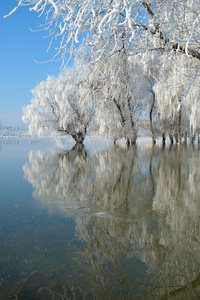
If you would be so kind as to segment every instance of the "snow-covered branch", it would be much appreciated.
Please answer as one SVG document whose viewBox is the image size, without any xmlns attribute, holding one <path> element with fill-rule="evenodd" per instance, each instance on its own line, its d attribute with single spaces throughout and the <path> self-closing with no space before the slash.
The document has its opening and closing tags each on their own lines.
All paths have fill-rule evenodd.
<svg viewBox="0 0 200 300">
<path fill-rule="evenodd" d="M 116 42 L 115 49 L 121 47 L 121 37 L 125 31 L 126 46 L 130 53 L 138 53 L 138 51 L 143 54 L 150 49 L 158 47 L 163 48 L 168 51 L 178 51 L 183 54 L 190 55 L 200 60 L 199 43 L 199 35 L 200 21 L 199 19 L 200 5 L 198 0 L 172 0 L 160 1 L 156 0 L 142 1 L 133 0 L 99 1 L 85 0 L 81 1 L 77 0 L 73 1 L 65 0 L 20 0 L 17 5 L 7 16 L 11 15 L 18 7 L 29 5 L 30 9 L 46 16 L 46 29 L 55 39 L 61 38 L 57 50 L 62 60 L 63 58 L 62 51 L 65 55 L 66 51 L 73 53 L 77 49 L 77 44 L 83 41 L 85 45 L 90 46 L 90 50 L 96 51 L 97 46 L 105 53 L 109 49 L 114 36 Z"/>
</svg>

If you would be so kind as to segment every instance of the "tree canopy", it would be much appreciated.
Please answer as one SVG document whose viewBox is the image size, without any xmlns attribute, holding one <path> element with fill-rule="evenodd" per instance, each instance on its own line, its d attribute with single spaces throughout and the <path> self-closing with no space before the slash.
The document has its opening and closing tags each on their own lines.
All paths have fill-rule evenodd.
<svg viewBox="0 0 200 300">
<path fill-rule="evenodd" d="M 68 71 L 67 76 L 60 75 L 57 79 L 49 78 L 34 90 L 35 98 L 30 106 L 24 109 L 25 114 L 24 119 L 30 123 L 30 131 L 37 128 L 39 133 L 49 128 L 72 135 L 76 141 L 83 141 L 84 137 L 87 132 L 91 117 L 95 115 L 93 122 L 98 133 L 106 133 L 114 139 L 124 137 L 135 144 L 138 133 L 138 124 L 144 124 L 149 118 L 149 129 L 154 143 L 156 134 L 169 133 L 172 141 L 172 135 L 177 136 L 176 140 L 180 143 L 184 125 L 184 131 L 190 132 L 195 135 L 199 130 L 198 114 L 200 55 L 199 47 L 200 27 L 200 5 L 199 0 L 151 0 L 147 1 L 125 0 L 103 0 L 99 1 L 89 0 L 18 0 L 18 5 L 6 16 L 10 15 L 21 6 L 25 6 L 43 16 L 44 24 L 38 27 L 42 30 L 47 30 L 51 39 L 50 44 L 54 39 L 57 44 L 56 52 L 51 61 L 62 59 L 62 66 L 66 66 L 66 53 L 78 58 L 79 69 L 75 66 L 73 71 Z M 45 100 L 48 105 L 44 104 Z"/>
<path fill-rule="evenodd" d="M 18 0 L 18 4 L 9 15 L 21 6 L 28 6 L 31 11 L 36 11 L 40 16 L 44 14 L 46 21 L 41 28 L 47 30 L 52 38 L 58 40 L 57 52 L 55 56 L 64 59 L 66 52 L 73 53 L 78 44 L 82 43 L 90 47 L 90 50 L 97 51 L 97 55 L 101 57 L 109 48 L 109 52 L 114 52 L 125 46 L 130 53 L 146 53 L 146 51 L 159 50 L 176 51 L 196 58 L 200 61 L 199 42 L 199 33 L 200 17 L 199 15 L 200 5 L 198 0 L 151 0 L 147 1 L 129 0 L 99 0 L 95 1 L 91 0 L 85 0 L 81 1 L 77 0 L 72 1 L 68 0 Z"/>
<path fill-rule="evenodd" d="M 67 69 L 57 78 L 49 76 L 46 81 L 41 81 L 32 92 L 34 96 L 31 102 L 31 104 L 24 108 L 24 113 L 23 118 L 24 122 L 29 123 L 29 130 L 30 134 L 66 134 L 72 136 L 77 143 L 82 143 L 84 139 L 91 121 L 94 113 L 92 105 L 92 98 L 91 100 L 88 92 L 86 96 L 86 89 L 83 89 L 84 82 L 81 71 L 78 73 L 71 69 Z"/>
</svg>

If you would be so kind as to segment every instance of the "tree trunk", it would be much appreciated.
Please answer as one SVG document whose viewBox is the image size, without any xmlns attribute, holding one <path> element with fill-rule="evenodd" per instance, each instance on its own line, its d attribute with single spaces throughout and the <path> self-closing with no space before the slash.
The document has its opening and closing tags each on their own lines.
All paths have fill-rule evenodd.
<svg viewBox="0 0 200 300">
<path fill-rule="evenodd" d="M 181 145 L 181 124 L 182 112 L 182 108 L 181 104 L 179 110 L 178 125 L 178 144 Z"/>
<path fill-rule="evenodd" d="M 173 139 L 173 135 L 170 133 L 169 135 L 170 143 L 173 144 L 174 140 Z"/>
<path fill-rule="evenodd" d="M 177 144 L 178 144 L 178 135 L 177 128 L 174 136 L 174 137 Z"/>
<path fill-rule="evenodd" d="M 193 144 L 194 144 L 196 137 L 196 132 L 195 132 L 191 135 L 191 140 L 189 141 Z"/>
<path fill-rule="evenodd" d="M 136 139 L 132 139 L 130 140 L 131 144 L 131 145 L 135 145 L 136 143 Z"/>
<path fill-rule="evenodd" d="M 128 100 L 128 104 L 130 119 L 132 130 L 133 137 L 132 141 L 133 139 L 133 144 L 136 144 L 137 137 L 136 128 L 136 123 L 134 119 L 133 118 L 133 112 L 131 108 L 131 104 L 130 102 L 131 98 L 129 95 Z"/>
<path fill-rule="evenodd" d="M 155 103 L 155 94 L 153 91 L 153 101 L 151 107 L 149 116 L 150 118 L 150 126 L 152 137 L 152 143 L 153 145 L 156 144 L 155 132 L 154 131 L 153 124 L 153 120 L 152 116 Z"/>
<path fill-rule="evenodd" d="M 129 148 L 130 144 L 130 140 L 127 136 L 126 140 L 126 144 Z"/>
<path fill-rule="evenodd" d="M 174 141 L 173 136 L 173 127 L 171 124 L 169 131 L 169 136 L 170 142 L 172 145 Z"/>
<path fill-rule="evenodd" d="M 166 143 L 166 136 L 164 132 L 162 135 L 162 139 L 163 147 Z"/>
<path fill-rule="evenodd" d="M 184 143 L 187 144 L 187 131 L 185 131 L 184 134 Z"/>
<path fill-rule="evenodd" d="M 85 136 L 81 133 L 76 133 L 78 134 L 73 134 L 71 135 L 75 141 L 77 145 L 78 144 L 82 144 L 84 140 Z"/>
<path fill-rule="evenodd" d="M 152 144 L 155 145 L 156 144 L 156 140 L 154 134 L 152 137 Z"/>
<path fill-rule="evenodd" d="M 116 143 L 117 139 L 118 138 L 114 137 L 114 141 L 113 142 L 114 146 L 116 146 Z"/>
</svg>

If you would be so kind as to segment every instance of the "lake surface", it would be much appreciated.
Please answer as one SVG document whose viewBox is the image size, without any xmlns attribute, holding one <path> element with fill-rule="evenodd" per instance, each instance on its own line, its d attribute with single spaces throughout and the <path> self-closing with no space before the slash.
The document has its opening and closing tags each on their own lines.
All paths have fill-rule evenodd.
<svg viewBox="0 0 200 300">
<path fill-rule="evenodd" d="M 65 150 L 53 142 L 45 140 L 30 140 L 22 141 L 0 139 L 0 299 L 41 299 L 196 299 L 200 299 L 200 151 L 197 145 L 182 146 L 180 150 L 176 145 L 164 148 L 157 146 L 153 148 L 144 145 L 128 149 L 90 141 L 86 141 L 85 147 L 74 147 L 70 140 Z"/>
</svg>

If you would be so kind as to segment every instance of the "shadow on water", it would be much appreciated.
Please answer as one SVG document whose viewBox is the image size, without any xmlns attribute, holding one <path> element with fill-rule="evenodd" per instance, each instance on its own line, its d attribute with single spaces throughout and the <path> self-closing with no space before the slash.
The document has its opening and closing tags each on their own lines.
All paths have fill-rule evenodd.
<svg viewBox="0 0 200 300">
<path fill-rule="evenodd" d="M 79 280 L 68 279 L 70 269 L 64 274 L 66 282 L 60 286 L 60 282 L 55 278 L 54 284 L 50 286 L 44 285 L 41 279 L 36 275 L 24 282 L 17 294 L 18 299 L 197 299 L 200 294 L 200 213 L 200 171 L 199 150 L 195 147 L 183 146 L 179 152 L 177 146 L 166 147 L 162 149 L 156 146 L 150 149 L 131 147 L 127 149 L 119 148 L 88 154 L 84 146 L 79 146 L 69 151 L 60 153 L 50 152 L 46 155 L 41 151 L 29 152 L 29 161 L 23 167 L 24 177 L 34 188 L 34 199 L 40 209 L 48 211 L 51 216 L 57 215 L 75 220 L 75 239 L 68 244 L 74 246 L 74 260 L 71 264 L 79 264 L 82 274 Z"/>
</svg>

